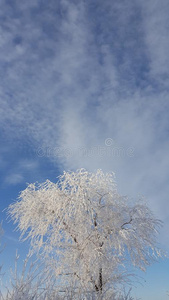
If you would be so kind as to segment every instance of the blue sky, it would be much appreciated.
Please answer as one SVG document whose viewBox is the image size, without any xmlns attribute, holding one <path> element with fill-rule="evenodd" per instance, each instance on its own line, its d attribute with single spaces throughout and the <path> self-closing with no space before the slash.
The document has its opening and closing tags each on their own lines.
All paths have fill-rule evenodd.
<svg viewBox="0 0 169 300">
<path fill-rule="evenodd" d="M 65 170 L 75 170 L 82 167 L 94 172 L 97 168 L 115 172 L 118 186 L 121 193 L 134 198 L 144 196 L 153 211 L 164 223 L 159 240 L 163 248 L 169 251 L 169 203 L 168 199 L 169 191 L 168 179 L 169 175 L 169 59 L 168 53 L 169 45 L 169 2 L 165 0 L 135 0 L 131 1 L 91 0 L 68 1 L 64 0 L 35 1 L 1 0 L 0 5 L 0 139 L 0 175 L 1 217 L 3 221 L 4 235 L 1 241 L 6 243 L 6 250 L 0 255 L 6 271 L 10 265 L 9 257 L 14 257 L 16 247 L 24 257 L 29 244 L 18 243 L 18 232 L 13 232 L 14 228 L 12 223 L 7 222 L 5 208 L 16 199 L 20 191 L 24 189 L 27 183 L 49 179 L 55 181 L 57 176 Z M 167 259 L 149 268 L 146 274 L 141 275 L 147 279 L 142 286 L 137 287 L 136 294 L 144 300 L 154 300 L 167 299 L 166 292 L 169 288 L 169 261 Z"/>
</svg>

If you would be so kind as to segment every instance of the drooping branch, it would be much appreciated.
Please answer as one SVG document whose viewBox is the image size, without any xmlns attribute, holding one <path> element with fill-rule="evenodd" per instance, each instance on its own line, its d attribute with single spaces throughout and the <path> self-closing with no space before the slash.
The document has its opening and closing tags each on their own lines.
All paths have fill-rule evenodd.
<svg viewBox="0 0 169 300">
<path fill-rule="evenodd" d="M 125 230 L 127 229 L 123 226 L 131 224 L 133 220 L 132 216 L 131 218 L 130 216 L 130 220 L 126 222 L 121 225 L 121 229 L 125 229 Z"/>
<path fill-rule="evenodd" d="M 76 236 L 74 236 L 71 232 L 70 227 L 65 223 L 67 222 L 63 221 L 63 226 L 64 224 L 65 228 L 68 232 L 74 241 L 76 243 L 77 243 L 77 239 Z M 56 211 L 52 210 L 52 214 L 56 213 L 54 212 Z M 58 218 L 59 219 L 60 219 L 59 215 Z M 57 221 L 56 220 L 56 222 L 57 222 Z"/>
<path fill-rule="evenodd" d="M 101 193 L 98 192 L 96 193 L 100 196 L 99 200 L 99 204 L 101 204 L 102 198 L 110 193 L 99 194 Z"/>
<path fill-rule="evenodd" d="M 78 243 L 77 240 L 76 236 L 74 236 L 71 232 L 70 228 L 65 222 L 64 220 L 63 222 L 63 226 L 64 224 L 65 228 L 69 233 L 72 238 L 76 244 Z"/>
</svg>

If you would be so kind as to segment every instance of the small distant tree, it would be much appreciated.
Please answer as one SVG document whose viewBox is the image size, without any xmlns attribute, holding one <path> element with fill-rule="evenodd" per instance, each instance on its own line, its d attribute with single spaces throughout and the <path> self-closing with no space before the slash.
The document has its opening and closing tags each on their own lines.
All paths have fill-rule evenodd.
<svg viewBox="0 0 169 300">
<path fill-rule="evenodd" d="M 104 173 L 100 170 L 95 173 L 90 173 L 83 169 L 73 172 L 65 172 L 59 178 L 57 183 L 53 183 L 48 180 L 42 184 L 30 184 L 20 195 L 18 201 L 9 206 L 9 213 L 21 232 L 21 238 L 30 239 L 31 243 L 31 251 L 38 253 L 40 257 L 44 259 L 48 266 L 48 270 L 52 271 L 57 280 L 59 295 L 73 295 L 72 299 L 114 299 L 116 285 L 121 282 L 125 282 L 128 274 L 124 267 L 130 264 L 144 270 L 155 258 L 160 256 L 160 252 L 156 246 L 156 236 L 160 225 L 160 221 L 156 219 L 151 211 L 144 202 L 140 202 L 133 204 L 126 197 L 119 195 L 114 178 L 114 174 Z"/>
</svg>

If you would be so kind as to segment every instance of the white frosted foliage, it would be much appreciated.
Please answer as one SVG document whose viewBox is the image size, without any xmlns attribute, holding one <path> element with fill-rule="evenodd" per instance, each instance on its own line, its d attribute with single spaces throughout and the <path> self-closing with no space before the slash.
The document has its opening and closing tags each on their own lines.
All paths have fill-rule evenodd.
<svg viewBox="0 0 169 300">
<path fill-rule="evenodd" d="M 119 195 L 117 189 L 113 173 L 103 173 L 100 169 L 95 173 L 90 173 L 83 169 L 73 172 L 64 172 L 63 176 L 60 176 L 57 183 L 53 183 L 48 180 L 42 184 L 30 184 L 20 195 L 18 201 L 10 205 L 9 209 L 9 213 L 17 224 L 23 238 L 30 238 L 31 242 L 31 249 L 39 254 L 48 264 L 48 265 L 58 278 L 58 283 L 61 289 L 72 287 L 77 293 L 81 290 L 88 292 L 95 292 L 100 294 L 109 293 L 113 290 L 116 284 L 124 280 L 125 269 L 122 269 L 126 262 L 130 261 L 133 265 L 145 270 L 146 266 L 149 265 L 154 258 L 160 256 L 160 252 L 156 247 L 156 237 L 160 221 L 154 218 L 153 214 L 146 204 L 140 201 L 133 204 L 125 197 Z"/>
</svg>

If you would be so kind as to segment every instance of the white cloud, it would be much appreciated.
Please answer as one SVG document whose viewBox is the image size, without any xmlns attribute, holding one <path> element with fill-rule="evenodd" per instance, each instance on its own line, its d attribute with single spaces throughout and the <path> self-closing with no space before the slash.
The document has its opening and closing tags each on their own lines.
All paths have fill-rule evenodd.
<svg viewBox="0 0 169 300">
<path fill-rule="evenodd" d="M 169 58 L 168 54 L 169 42 L 168 35 L 169 27 L 169 23 L 168 14 L 169 4 L 167 0 L 158 1 L 149 0 L 151 1 L 142 1 L 141 4 L 144 16 L 144 25 L 145 39 L 147 46 L 147 51 L 149 52 L 150 60 L 151 74 L 155 80 L 158 79 L 161 83 L 167 81 L 168 84 L 168 79 L 166 75 L 168 74 Z M 161 76 L 161 81 L 160 79 Z"/>
<path fill-rule="evenodd" d="M 24 178 L 22 174 L 21 174 L 13 173 L 15 174 L 11 174 L 7 176 L 6 177 L 4 180 L 5 183 L 9 185 L 18 185 L 16 184 L 20 183 L 24 181 Z"/>
<path fill-rule="evenodd" d="M 18 165 L 19 169 L 23 170 L 21 171 L 25 170 L 32 171 L 38 170 L 37 169 L 39 166 L 38 162 L 33 160 L 27 159 L 23 159 L 22 161 L 22 158 L 19 162 L 19 167 Z"/>
<path fill-rule="evenodd" d="M 39 169 L 39 165 L 38 161 L 30 159 L 24 159 L 20 158 L 20 160 L 17 159 L 16 162 L 8 162 L 4 159 L 5 162 L 4 169 L 2 184 L 3 187 L 7 185 L 16 185 L 22 183 L 26 183 L 28 180 L 32 175 L 32 173 L 34 173 L 38 175 L 40 171 Z"/>
</svg>

